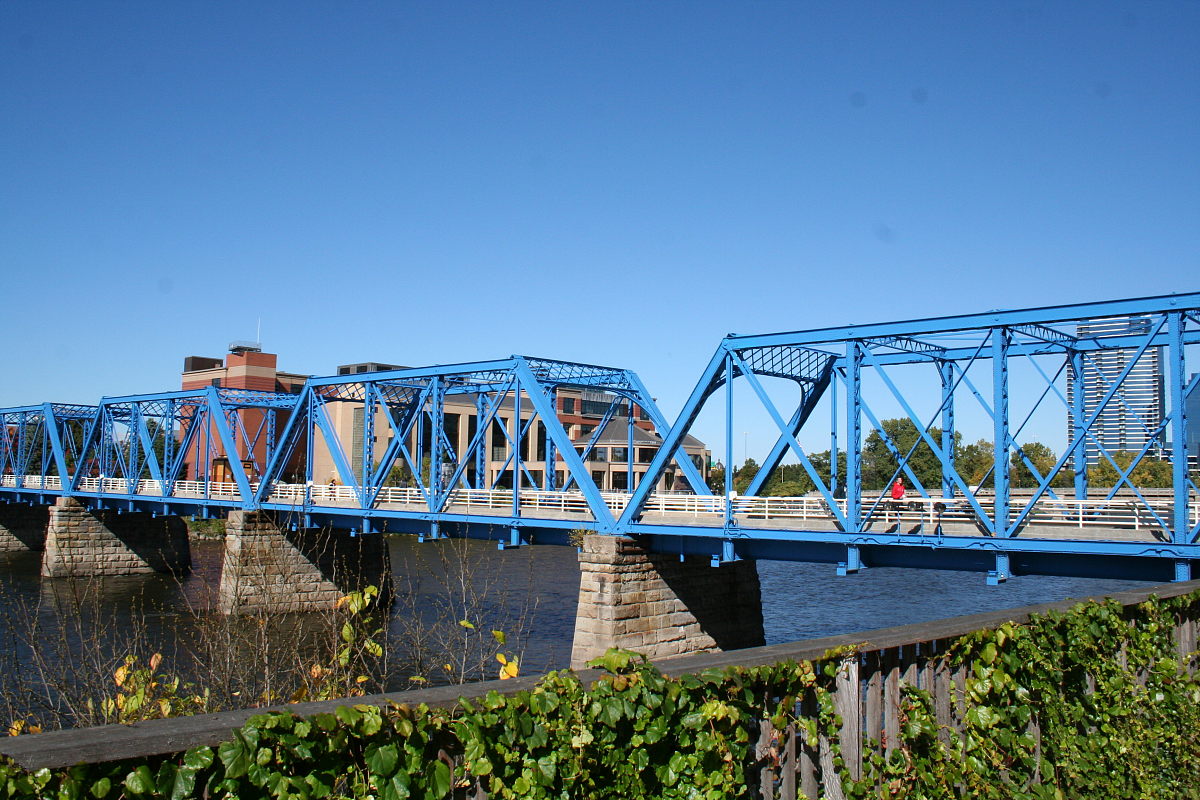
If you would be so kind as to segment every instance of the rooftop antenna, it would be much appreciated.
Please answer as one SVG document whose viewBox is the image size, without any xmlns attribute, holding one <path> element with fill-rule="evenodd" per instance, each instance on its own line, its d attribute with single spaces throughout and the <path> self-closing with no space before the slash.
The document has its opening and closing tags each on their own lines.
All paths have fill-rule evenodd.
<svg viewBox="0 0 1200 800">
<path fill-rule="evenodd" d="M 261 317 L 257 319 L 256 341 L 250 342 L 241 340 L 229 343 L 229 351 L 233 353 L 262 352 L 261 343 Z"/>
</svg>

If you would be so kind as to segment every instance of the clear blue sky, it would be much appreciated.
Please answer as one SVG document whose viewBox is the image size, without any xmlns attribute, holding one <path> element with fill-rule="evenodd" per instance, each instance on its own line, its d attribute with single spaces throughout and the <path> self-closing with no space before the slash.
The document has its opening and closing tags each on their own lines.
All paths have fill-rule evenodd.
<svg viewBox="0 0 1200 800">
<path fill-rule="evenodd" d="M 289 371 L 328 374 L 340 363 L 369 360 L 422 365 L 527 353 L 634 368 L 673 419 L 720 336 L 1195 290 L 1200 243 L 1200 2 L 549 3 L 75 2 L 4 0 L 0 4 L 0 268 L 7 345 L 0 349 L 0 406 L 175 389 L 184 355 L 221 355 L 231 339 L 252 339 L 261 316 L 263 342 Z M 749 422 L 751 454 L 771 437 Z M 698 432 L 715 445 L 721 437 L 712 426 Z"/>
</svg>

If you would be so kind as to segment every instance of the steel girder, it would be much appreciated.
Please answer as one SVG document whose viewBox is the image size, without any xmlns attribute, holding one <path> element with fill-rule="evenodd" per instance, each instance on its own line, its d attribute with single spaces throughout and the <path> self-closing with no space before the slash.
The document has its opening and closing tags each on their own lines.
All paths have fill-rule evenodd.
<svg viewBox="0 0 1200 800">
<path fill-rule="evenodd" d="M 1200 559 L 1200 522 L 1193 526 L 1188 507 L 1198 493 L 1187 472 L 1185 399 L 1191 387 L 1186 359 L 1189 346 L 1200 343 L 1200 293 L 749 336 L 730 335 L 722 341 L 667 437 L 663 450 L 683 440 L 704 404 L 722 385 L 726 385 L 726 461 L 730 460 L 734 422 L 730 381 L 743 377 L 777 427 L 780 435 L 746 493 L 757 494 L 785 454 L 791 452 L 809 477 L 840 531 L 746 532 L 727 510 L 719 561 L 737 553 L 731 542 L 764 537 L 822 542 L 847 541 L 841 569 L 851 571 L 862 564 L 858 546 L 921 546 L 911 537 L 874 531 L 886 505 L 886 494 L 866 492 L 862 484 L 863 423 L 868 421 L 898 464 L 891 480 L 903 475 L 923 498 L 953 498 L 968 505 L 984 535 L 982 542 L 947 541 L 937 546 L 995 550 L 990 580 L 1004 580 L 1011 571 L 1009 553 L 1046 549 L 1064 553 L 1114 551 L 1176 560 L 1176 578 L 1190 572 L 1189 560 Z M 1027 522 L 1040 499 L 1057 496 L 1051 486 L 1064 469 L 1075 468 L 1074 499 L 1089 497 L 1085 443 L 1103 441 L 1097 425 L 1106 409 L 1124 406 L 1148 438 L 1128 466 L 1121 466 L 1102 445 L 1097 449 L 1118 474 L 1117 486 L 1104 489 L 1108 501 L 1123 487 L 1159 526 L 1162 545 L 1147 548 L 1111 543 L 1047 543 L 1028 534 Z M 959 473 L 954 454 L 956 405 L 972 396 L 993 421 L 993 469 L 987 474 L 991 496 Z M 1024 427 L 1043 403 L 1059 403 L 1074 433 L 1070 446 L 1044 474 L 1024 450 L 1020 438 Z M 1167 354 L 1163 380 L 1168 409 L 1161 420 L 1139 420 L 1125 397 L 1125 385 L 1140 358 L 1156 351 Z M 1130 478 L 1143 459 L 1167 457 L 1173 469 L 1172 511 L 1161 515 Z M 618 531 L 648 535 L 694 537 L 684 527 L 641 522 L 649 492 L 664 464 L 656 460 L 618 521 Z M 823 392 L 830 396 L 830 474 L 819 474 L 798 439 Z M 1068 370 L 1082 377 L 1082 366 L 1117 355 L 1124 368 L 1098 373 L 1108 381 L 1085 410 L 1079 389 L 1070 403 L 1060 387 Z M 1020 419 L 1010 397 L 1012 365 L 1026 361 L 1046 383 L 1027 415 Z M 884 431 L 872 407 L 883 401 L 899 407 L 918 432 L 918 440 L 903 453 Z M 757 377 L 763 375 L 791 378 L 803 387 L 800 404 L 786 419 Z M 933 368 L 920 379 L 937 387 L 940 405 L 918 414 L 919 383 L 892 376 L 896 368 L 923 364 Z M 941 486 L 924 487 L 913 472 L 911 461 L 919 446 L 927 447 L 942 465 Z M 1135 316 L 1143 323 L 1141 329 L 1101 335 L 1079 335 L 1079 324 Z M 1036 481 L 1030 497 L 1013 498 L 1010 464 L 1023 465 Z M 845 475 L 839 475 L 839 419 L 845 426 Z M 803 355 L 829 371 L 796 369 Z M 971 376 L 982 372 L 990 384 L 986 397 Z M 733 463 L 726 468 L 726 493 L 732 490 Z"/>
<path fill-rule="evenodd" d="M 661 437 L 670 426 L 635 373 L 628 370 L 524 356 L 500 360 L 392 370 L 309 380 L 280 438 L 281 442 L 254 496 L 255 504 L 273 508 L 272 494 L 283 477 L 282 467 L 304 440 L 309 444 L 303 456 L 305 485 L 312 487 L 320 477 L 314 473 L 318 442 L 328 456 L 339 483 L 350 488 L 363 519 L 363 530 L 370 530 L 372 519 L 392 514 L 433 521 L 459 521 L 450 507 L 456 490 L 492 489 L 504 480 L 512 485 L 510 521 L 522 518 L 521 490 L 561 491 L 578 486 L 598 529 L 612 531 L 616 520 L 585 465 L 587 455 L 620 403 L 640 407 Z M 564 388 L 601 391 L 613 397 L 612 405 L 581 452 L 570 438 L 555 411 L 556 393 Z M 381 494 L 397 466 L 416 485 L 423 509 L 404 511 L 379 509 Z M 462 447 L 447 434 L 448 408 L 474 407 L 477 423 Z M 343 442 L 330 410 L 338 403 L 352 403 L 356 417 L 354 442 Z M 708 493 L 698 471 L 681 449 L 673 456 L 695 492 Z M 488 446 L 504 451 L 502 466 L 489 484 L 485 471 Z M 310 488 L 302 499 L 277 505 L 310 515 L 317 509 Z M 556 485 L 555 472 L 560 458 L 567 472 L 562 486 Z M 539 481 L 527 466 L 529 461 L 545 462 Z M 527 455 L 537 440 L 544 442 L 541 459 Z M 458 397 L 449 407 L 446 400 Z"/>
<path fill-rule="evenodd" d="M 44 489 L 47 477 L 57 477 L 64 483 L 69 481 L 71 473 L 79 459 L 80 449 L 85 432 L 95 415 L 96 407 L 74 404 L 44 403 L 40 405 L 0 409 L 0 475 L 14 476 L 14 489 L 23 489 L 28 477 L 36 476 L 39 480 L 38 489 Z"/>
<path fill-rule="evenodd" d="M 172 498 L 189 464 L 196 470 L 190 478 L 198 485 L 185 497 L 189 505 L 248 505 L 252 499 L 251 482 L 260 464 L 274 454 L 281 415 L 290 414 L 297 402 L 296 395 L 211 387 L 204 389 L 104 398 L 96 408 L 80 449 L 79 466 L 64 494 L 131 500 L 145 497 Z M 212 462 L 220 458 L 227 459 L 229 476 L 237 487 L 240 503 L 228 497 L 216 501 L 213 496 Z"/>
</svg>

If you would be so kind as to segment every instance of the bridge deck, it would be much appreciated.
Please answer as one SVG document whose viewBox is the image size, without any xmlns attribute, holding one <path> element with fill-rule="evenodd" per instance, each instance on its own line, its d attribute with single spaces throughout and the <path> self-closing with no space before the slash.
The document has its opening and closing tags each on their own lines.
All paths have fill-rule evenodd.
<svg viewBox="0 0 1200 800">
<path fill-rule="evenodd" d="M 394 516 L 427 519 L 434 516 L 489 518 L 533 526 L 538 522 L 575 523 L 586 529 L 597 524 L 583 494 L 577 491 L 507 490 L 455 490 L 441 509 L 431 509 L 422 490 L 412 488 L 385 487 L 365 508 L 356 488 L 334 485 L 276 484 L 266 501 L 268 506 L 310 513 L 332 512 L 339 515 Z M 644 525 L 695 528 L 720 534 L 728 527 L 757 530 L 837 532 L 841 530 L 823 499 L 810 497 L 724 497 L 681 494 L 652 494 L 639 521 Z M 1136 542 L 1166 542 L 1164 522 L 1170 516 L 1169 500 L 1147 505 L 1124 498 L 1085 500 L 1045 498 L 1038 501 L 1019 535 L 1027 539 Z M 965 499 L 918 498 L 895 503 L 883 500 L 869 514 L 857 534 L 938 535 L 945 537 L 976 537 L 989 535 Z M 204 503 L 242 507 L 248 502 L 233 483 L 178 481 L 167 495 L 158 481 L 141 480 L 134 486 L 124 479 L 84 479 L 75 497 L 117 497 L 191 506 Z M 65 494 L 57 477 L 28 476 L 22 479 L 9 475 L 0 478 L 0 494 L 34 493 L 55 496 Z M 629 493 L 611 492 L 602 494 L 608 509 L 619 515 L 630 499 Z M 1200 503 L 1190 504 L 1192 524 L 1200 520 Z M 984 511 L 994 513 L 994 505 L 989 498 L 979 498 Z M 1011 505 L 1014 512 L 1021 510 L 1026 501 L 1016 497 Z"/>
</svg>

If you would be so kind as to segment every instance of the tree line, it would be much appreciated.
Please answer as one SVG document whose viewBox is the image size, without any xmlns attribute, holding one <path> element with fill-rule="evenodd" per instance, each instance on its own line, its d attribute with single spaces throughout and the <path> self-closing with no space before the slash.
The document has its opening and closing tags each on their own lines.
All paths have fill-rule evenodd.
<svg viewBox="0 0 1200 800">
<path fill-rule="evenodd" d="M 899 460 L 895 454 L 911 455 L 907 461 L 908 471 L 898 473 L 910 491 L 915 489 L 913 477 L 931 494 L 941 493 L 943 464 L 909 418 L 884 419 L 880 424 L 886 439 L 879 429 L 872 430 L 865 439 L 861 454 L 862 485 L 865 491 L 881 491 L 890 485 L 899 468 Z M 994 450 L 992 442 L 982 439 L 969 443 L 963 442 L 961 433 L 955 432 L 953 445 L 957 472 L 969 486 L 992 486 L 994 481 Z M 1010 457 L 1010 486 L 1017 488 L 1035 488 L 1040 479 L 1030 468 L 1030 463 L 1041 477 L 1049 474 L 1059 458 L 1054 450 L 1040 441 L 1021 443 L 1021 452 L 1012 451 Z M 815 490 L 816 486 L 801 464 L 784 464 L 775 469 L 758 494 L 762 496 L 800 496 Z M 1148 456 L 1140 461 L 1128 477 L 1139 488 L 1170 488 L 1172 484 L 1172 465 L 1168 462 Z M 1087 475 L 1089 487 L 1112 487 L 1118 483 L 1119 475 L 1107 458 L 1090 466 Z M 759 463 L 749 457 L 733 474 L 733 488 L 740 494 L 744 493 L 759 470 Z M 831 452 L 826 450 L 808 455 L 814 469 L 827 486 L 831 486 Z M 1052 478 L 1050 488 L 1068 488 L 1074 486 L 1075 470 L 1065 467 Z M 719 465 L 710 471 L 708 485 L 716 493 L 724 493 L 726 468 Z M 1120 451 L 1110 454 L 1124 472 L 1136 458 L 1136 452 Z M 847 460 L 843 451 L 838 453 L 837 484 L 844 486 Z M 933 442 L 941 443 L 943 430 L 933 426 L 928 433 Z"/>
</svg>

